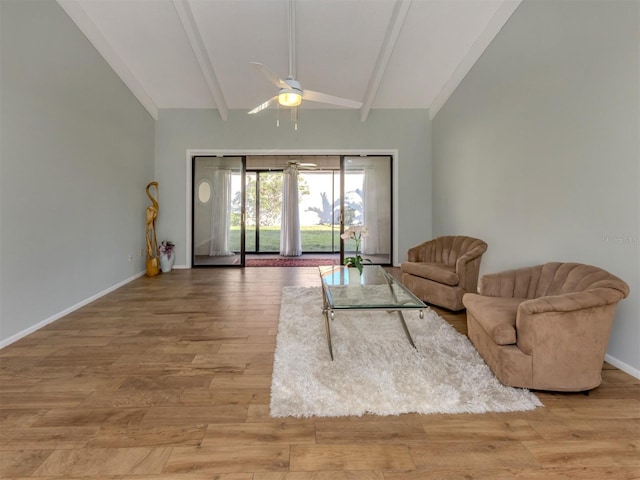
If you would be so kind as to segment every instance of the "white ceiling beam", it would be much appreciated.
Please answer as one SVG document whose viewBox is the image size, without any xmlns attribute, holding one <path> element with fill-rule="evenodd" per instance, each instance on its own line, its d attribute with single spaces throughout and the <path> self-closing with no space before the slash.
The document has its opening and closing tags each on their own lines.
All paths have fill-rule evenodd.
<svg viewBox="0 0 640 480">
<path fill-rule="evenodd" d="M 361 112 L 361 121 L 365 122 L 376 96 L 383 77 L 386 71 L 391 56 L 395 47 L 412 0 L 397 0 L 395 4 L 391 19 L 389 24 L 371 77 L 366 91 Z"/>
<path fill-rule="evenodd" d="M 148 112 L 154 120 L 158 120 L 158 107 L 151 97 L 143 87 L 141 83 L 135 76 L 126 64 L 113 48 L 95 24 L 90 18 L 77 0 L 57 0 L 58 3 L 89 41 L 119 77 Z"/>
<path fill-rule="evenodd" d="M 173 0 L 174 5 L 184 30 L 203 75 L 219 114 L 223 121 L 227 121 L 228 117 L 228 107 L 223 94 L 210 58 L 203 41 L 196 23 L 190 6 L 187 0 Z"/>
<path fill-rule="evenodd" d="M 459 85 L 473 66 L 500 31 L 523 0 L 504 0 L 486 26 L 468 51 L 432 103 L 429 108 L 429 112 L 430 120 L 433 120 L 442 107 Z"/>
</svg>

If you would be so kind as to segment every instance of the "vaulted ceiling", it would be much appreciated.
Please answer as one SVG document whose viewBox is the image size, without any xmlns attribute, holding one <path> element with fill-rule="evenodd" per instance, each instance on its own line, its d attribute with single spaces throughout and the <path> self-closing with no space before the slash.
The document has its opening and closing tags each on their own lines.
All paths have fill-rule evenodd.
<svg viewBox="0 0 640 480">
<path fill-rule="evenodd" d="M 162 108 L 187 108 L 216 109 L 225 121 L 230 109 L 249 110 L 273 96 L 277 90 L 250 62 L 260 62 L 284 79 L 289 72 L 289 0 L 57 0 L 62 7 L 153 116 Z M 295 52 L 296 76 L 304 88 L 363 102 L 359 115 L 364 122 L 371 108 L 430 109 L 432 118 L 518 6 L 521 0 L 296 0 L 295 5 Z M 304 102 L 300 108 L 333 108 L 322 103 Z"/>
</svg>

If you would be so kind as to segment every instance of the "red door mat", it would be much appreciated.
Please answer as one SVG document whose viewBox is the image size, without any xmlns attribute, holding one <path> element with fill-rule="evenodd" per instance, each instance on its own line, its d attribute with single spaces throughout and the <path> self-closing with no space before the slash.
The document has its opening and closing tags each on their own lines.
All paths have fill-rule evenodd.
<svg viewBox="0 0 640 480">
<path fill-rule="evenodd" d="M 285 257 L 281 258 L 247 259 L 244 266 L 251 267 L 309 267 L 339 264 L 339 260 L 332 258 L 306 258 Z"/>
</svg>

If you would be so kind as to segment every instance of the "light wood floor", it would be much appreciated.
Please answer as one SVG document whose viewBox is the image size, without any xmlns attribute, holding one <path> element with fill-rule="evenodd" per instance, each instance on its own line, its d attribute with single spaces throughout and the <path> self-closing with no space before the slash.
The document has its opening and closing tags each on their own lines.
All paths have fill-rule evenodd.
<svg viewBox="0 0 640 480">
<path fill-rule="evenodd" d="M 320 285 L 315 268 L 180 269 L 154 278 L 143 277 L 0 351 L 0 478 L 160 480 L 251 480 L 566 479 L 640 479 L 640 381 L 606 364 L 603 384 L 589 395 L 538 393 L 546 407 L 523 413 L 471 415 L 423 415 L 322 419 L 270 419 L 269 393 L 282 285 Z M 466 315 L 438 311 L 464 334 Z"/>
</svg>

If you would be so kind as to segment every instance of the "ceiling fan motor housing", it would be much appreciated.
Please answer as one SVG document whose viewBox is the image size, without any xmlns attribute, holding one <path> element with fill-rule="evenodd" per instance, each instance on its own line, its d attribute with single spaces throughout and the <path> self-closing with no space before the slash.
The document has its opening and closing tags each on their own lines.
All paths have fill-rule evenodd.
<svg viewBox="0 0 640 480">
<path fill-rule="evenodd" d="M 301 103 L 302 99 L 302 88 L 300 82 L 294 79 L 290 76 L 284 81 L 290 88 L 280 88 L 278 95 L 278 101 L 281 105 L 288 106 L 297 106 Z"/>
</svg>

